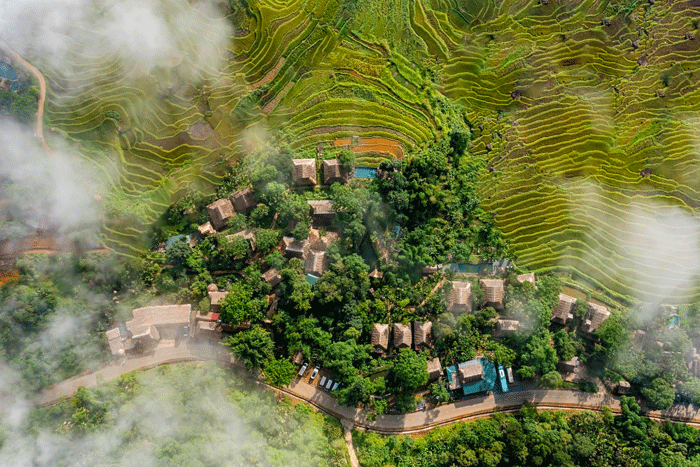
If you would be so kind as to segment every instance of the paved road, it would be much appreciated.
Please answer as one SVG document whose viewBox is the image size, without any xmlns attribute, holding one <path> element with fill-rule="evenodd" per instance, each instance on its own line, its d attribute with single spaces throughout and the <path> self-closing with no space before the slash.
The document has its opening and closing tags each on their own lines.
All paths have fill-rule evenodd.
<svg viewBox="0 0 700 467">
<path fill-rule="evenodd" d="M 49 148 L 45 141 L 43 134 L 43 116 L 46 93 L 46 82 L 42 73 L 35 67 L 28 62 L 4 42 L 0 40 L 0 48 L 3 49 L 16 60 L 22 64 L 25 68 L 35 75 L 39 82 L 40 89 L 40 93 L 38 101 L 38 108 L 36 118 L 36 127 L 35 132 L 36 136 L 40 141 L 43 150 L 48 154 L 52 154 L 53 151 Z"/>
<path fill-rule="evenodd" d="M 373 422 L 359 409 L 340 405 L 328 392 L 320 390 L 303 380 L 295 380 L 287 388 L 271 388 L 276 391 L 307 402 L 322 411 L 337 418 L 345 425 L 351 425 L 356 428 L 386 434 L 415 433 L 465 420 L 489 416 L 494 413 L 517 411 L 526 401 L 541 409 L 602 411 L 607 406 L 615 413 L 620 413 L 620 399 L 608 394 L 596 394 L 573 391 L 555 390 L 533 390 L 482 396 L 441 406 L 434 409 L 402 415 L 379 415 Z M 190 361 L 216 360 L 230 365 L 230 352 L 220 345 L 187 343 L 179 346 L 158 348 L 153 354 L 128 360 L 123 364 L 112 365 L 90 374 L 64 381 L 46 390 L 39 398 L 39 405 L 49 405 L 57 402 L 63 397 L 72 395 L 80 386 L 89 387 L 115 378 L 124 373 L 136 370 L 152 368 L 161 364 Z M 656 420 L 670 419 L 700 427 L 700 410 L 682 406 L 675 406 L 666 412 L 647 412 L 647 416 Z M 246 371 L 238 365 L 237 371 Z"/>
<path fill-rule="evenodd" d="M 153 353 L 142 357 L 127 360 L 122 364 L 111 365 L 89 374 L 76 377 L 63 381 L 45 390 L 40 396 L 38 401 L 38 405 L 50 405 L 58 402 L 61 398 L 70 396 L 76 392 L 79 387 L 91 387 L 116 378 L 122 374 L 137 370 L 144 370 L 156 367 L 162 364 L 175 363 L 189 361 L 196 361 L 217 360 L 223 363 L 229 363 L 231 354 L 227 349 L 222 346 L 206 344 L 198 344 L 190 342 L 179 345 L 157 348 Z"/>
</svg>

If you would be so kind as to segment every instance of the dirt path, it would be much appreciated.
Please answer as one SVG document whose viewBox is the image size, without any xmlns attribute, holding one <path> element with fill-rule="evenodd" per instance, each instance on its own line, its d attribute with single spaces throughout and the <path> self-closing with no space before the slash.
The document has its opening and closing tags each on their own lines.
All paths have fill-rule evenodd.
<svg viewBox="0 0 700 467">
<path fill-rule="evenodd" d="M 48 154 L 52 154 L 53 152 L 46 143 L 43 134 L 43 116 L 46 93 L 46 82 L 42 73 L 35 67 L 28 62 L 16 52 L 8 46 L 5 42 L 0 40 L 0 49 L 2 49 L 10 55 L 14 59 L 18 61 L 21 65 L 32 73 L 39 80 L 40 92 L 38 103 L 38 108 L 36 118 L 35 136 L 39 139 L 43 150 Z"/>
<path fill-rule="evenodd" d="M 352 437 L 352 430 L 353 426 L 352 422 L 342 423 L 344 431 L 344 437 L 348 449 L 351 467 L 361 467 L 355 451 L 354 449 Z"/>
</svg>

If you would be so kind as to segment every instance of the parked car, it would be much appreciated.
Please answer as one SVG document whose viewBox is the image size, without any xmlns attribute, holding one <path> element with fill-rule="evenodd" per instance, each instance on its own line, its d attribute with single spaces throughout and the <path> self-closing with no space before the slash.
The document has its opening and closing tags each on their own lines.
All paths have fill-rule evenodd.
<svg viewBox="0 0 700 467">
<path fill-rule="evenodd" d="M 323 376 L 319 384 L 319 387 L 323 388 L 326 382 L 326 376 Z"/>
<path fill-rule="evenodd" d="M 333 381 L 329 378 L 327 383 L 325 387 L 329 391 L 333 384 Z"/>
<path fill-rule="evenodd" d="M 331 391 L 335 391 L 338 388 L 339 384 L 338 382 L 335 382 L 331 390 Z"/>
<path fill-rule="evenodd" d="M 308 363 L 304 363 L 300 369 L 298 373 L 299 378 L 300 377 L 303 376 L 308 367 Z"/>
<path fill-rule="evenodd" d="M 318 373 L 319 372 L 319 368 L 317 366 L 313 371 L 310 377 L 311 382 L 313 380 L 314 380 Z"/>
<path fill-rule="evenodd" d="M 185 325 L 183 329 L 183 337 L 188 337 L 189 331 L 189 326 L 187 325 Z"/>
</svg>

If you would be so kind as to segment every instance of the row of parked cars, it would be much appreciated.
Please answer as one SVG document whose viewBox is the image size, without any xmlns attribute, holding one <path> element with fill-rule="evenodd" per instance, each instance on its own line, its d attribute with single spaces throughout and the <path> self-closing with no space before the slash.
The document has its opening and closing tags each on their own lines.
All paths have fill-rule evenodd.
<svg viewBox="0 0 700 467">
<path fill-rule="evenodd" d="M 320 381 L 318 385 L 319 388 L 324 389 L 331 391 L 335 391 L 338 387 L 340 383 L 335 382 L 331 379 L 323 376 Z M 308 368 L 308 363 L 304 363 L 301 367 L 298 373 L 298 377 L 302 377 Z M 315 367 L 312 372 L 309 381 L 313 381 L 317 376 L 319 372 L 319 368 Z"/>
</svg>

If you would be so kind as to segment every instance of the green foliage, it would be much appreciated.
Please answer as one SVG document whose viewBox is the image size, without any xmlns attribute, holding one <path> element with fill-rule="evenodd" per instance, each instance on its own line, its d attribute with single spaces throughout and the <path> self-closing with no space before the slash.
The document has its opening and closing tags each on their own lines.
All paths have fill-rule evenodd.
<svg viewBox="0 0 700 467">
<path fill-rule="evenodd" d="M 559 359 L 566 361 L 571 360 L 576 354 L 576 348 L 574 343 L 572 339 L 568 333 L 563 329 L 552 335 L 557 353 Z"/>
<path fill-rule="evenodd" d="M 255 239 L 254 244 L 257 251 L 261 253 L 264 253 L 269 251 L 276 246 L 280 239 L 280 235 L 278 231 L 267 229 L 260 229 L 255 232 Z"/>
<path fill-rule="evenodd" d="M 264 371 L 265 380 L 268 384 L 279 387 L 286 386 L 290 384 L 296 372 L 296 368 L 293 363 L 286 359 L 273 359 L 264 365 Z"/>
<path fill-rule="evenodd" d="M 660 378 L 656 378 L 652 382 L 650 386 L 644 387 L 641 390 L 642 394 L 646 400 L 649 408 L 653 410 L 664 410 L 669 408 L 673 403 L 675 395 L 675 389 L 666 381 Z"/>
<path fill-rule="evenodd" d="M 192 249 L 186 239 L 180 238 L 172 243 L 166 251 L 166 260 L 168 264 L 172 265 L 177 272 L 182 272 L 187 264 L 187 260 L 192 253 Z"/>
<path fill-rule="evenodd" d="M 545 374 L 540 378 L 540 382 L 543 386 L 554 389 L 558 388 L 562 386 L 563 380 L 561 375 L 557 370 L 551 371 Z"/>
<path fill-rule="evenodd" d="M 552 337 L 550 331 L 543 330 L 532 336 L 525 347 L 525 351 L 521 355 L 521 360 L 525 366 L 529 366 L 533 368 L 541 374 L 545 374 L 556 370 L 556 367 L 558 362 L 556 350 L 551 346 L 550 341 Z"/>
<path fill-rule="evenodd" d="M 38 108 L 37 97 L 29 92 L 19 93 L 7 90 L 0 90 L 0 110 L 4 110 L 21 123 L 29 123 L 34 115 L 36 114 Z"/>
<path fill-rule="evenodd" d="M 269 332 L 257 325 L 253 325 L 250 330 L 244 331 L 230 337 L 225 340 L 224 345 L 228 346 L 236 357 L 240 358 L 250 371 L 263 368 L 269 362 L 274 359 L 273 352 L 274 344 Z"/>
<path fill-rule="evenodd" d="M 338 154 L 338 158 L 342 165 L 343 169 L 346 173 L 352 173 L 355 167 L 356 163 L 356 157 L 354 152 L 347 150 L 343 150 Z"/>
<path fill-rule="evenodd" d="M 450 399 L 450 395 L 448 390 L 447 390 L 445 381 L 441 378 L 430 385 L 430 397 L 434 404 L 442 404 L 447 403 Z"/>
<path fill-rule="evenodd" d="M 395 360 L 394 365 L 391 371 L 391 376 L 397 387 L 410 391 L 424 385 L 428 382 L 427 361 L 424 353 L 420 352 L 416 352 L 410 349 L 405 348 L 400 351 L 399 355 Z"/>
<path fill-rule="evenodd" d="M 261 298 L 254 298 L 254 293 L 246 284 L 239 282 L 234 282 L 228 288 L 228 293 L 219 303 L 221 310 L 220 318 L 223 322 L 230 323 L 235 326 L 248 321 L 256 322 L 262 319 L 262 312 L 267 303 L 265 299 Z"/>
</svg>

